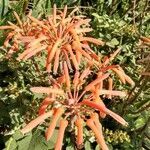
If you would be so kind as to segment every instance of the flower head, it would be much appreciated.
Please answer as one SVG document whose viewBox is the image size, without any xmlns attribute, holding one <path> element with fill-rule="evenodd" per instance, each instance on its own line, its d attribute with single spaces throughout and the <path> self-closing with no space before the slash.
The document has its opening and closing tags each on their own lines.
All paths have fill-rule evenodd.
<svg viewBox="0 0 150 150">
<path fill-rule="evenodd" d="M 46 69 L 48 72 L 53 71 L 54 75 L 57 73 L 61 62 L 65 61 L 71 70 L 75 68 L 75 70 L 79 70 L 80 61 L 84 59 L 84 61 L 89 60 L 95 59 L 93 56 L 94 52 L 89 48 L 89 43 L 91 42 L 97 45 L 102 45 L 105 43 L 100 40 L 90 37 L 86 37 L 86 33 L 92 31 L 92 30 L 89 26 L 90 19 L 86 19 L 85 16 L 80 15 L 75 17 L 74 13 L 78 10 L 74 9 L 71 13 L 67 14 L 67 5 L 64 9 L 64 11 L 57 10 L 54 4 L 53 14 L 45 19 L 38 20 L 29 14 L 27 18 L 23 23 L 20 19 L 18 15 L 14 11 L 14 14 L 18 22 L 18 25 L 14 25 L 13 23 L 9 22 L 9 26 L 1 26 L 0 29 L 8 29 L 12 30 L 8 35 L 3 45 L 7 48 L 11 47 L 8 52 L 8 56 L 15 52 L 19 50 L 19 46 L 23 44 L 24 50 L 17 59 L 19 60 L 26 60 L 34 56 L 36 56 L 43 51 L 46 53 Z"/>
<path fill-rule="evenodd" d="M 80 15 L 76 16 L 74 12 L 78 9 L 74 9 L 71 13 L 67 15 L 67 5 L 64 9 L 64 11 L 58 11 L 54 4 L 53 14 L 46 19 L 37 19 L 29 15 L 26 21 L 23 23 L 15 12 L 14 14 L 18 22 L 17 26 L 10 22 L 9 21 L 9 26 L 1 26 L 0 29 L 10 29 L 12 30 L 8 35 L 4 43 L 4 47 L 9 48 L 8 54 L 10 55 L 21 48 L 18 47 L 23 44 L 24 50 L 19 56 L 17 60 L 26 60 L 41 53 L 40 57 L 43 59 L 46 55 L 46 69 L 49 73 L 58 74 L 58 78 L 54 78 L 49 76 L 51 83 L 50 87 L 33 87 L 29 90 L 36 93 L 42 93 L 46 95 L 39 108 L 38 112 L 39 116 L 24 127 L 21 131 L 24 134 L 30 131 L 48 118 L 52 118 L 45 134 L 46 140 L 50 140 L 58 122 L 60 122 L 59 127 L 58 138 L 56 142 L 55 149 L 61 149 L 62 146 L 64 133 L 67 127 L 77 128 L 77 146 L 79 147 L 84 143 L 83 132 L 83 128 L 88 126 L 93 131 L 98 142 L 103 150 L 107 150 L 108 149 L 103 137 L 101 124 L 99 118 L 103 118 L 107 115 L 109 115 L 121 124 L 127 127 L 127 122 L 121 117 L 107 108 L 101 99 L 100 94 L 111 98 L 114 96 L 126 96 L 127 93 L 123 91 L 114 90 L 113 79 L 114 73 L 118 76 L 120 81 L 124 84 L 127 82 L 133 86 L 134 86 L 134 82 L 132 80 L 123 70 L 119 65 L 110 65 L 111 61 L 117 56 L 121 49 L 117 49 L 110 57 L 104 57 L 102 60 L 90 47 L 90 43 L 101 45 L 105 44 L 101 40 L 86 36 L 86 32 L 90 32 L 92 30 L 89 26 L 90 19 L 86 19 L 85 16 Z M 82 69 L 80 67 L 84 60 L 84 65 Z M 94 79 L 92 79 L 92 74 L 96 75 Z M 73 69 L 74 73 L 70 74 Z M 44 51 L 44 55 L 40 52 Z"/>
<path fill-rule="evenodd" d="M 102 133 L 101 124 L 98 117 L 100 114 L 100 117 L 108 115 L 110 116 L 123 125 L 126 126 L 128 125 L 126 121 L 121 117 L 117 114 L 108 109 L 100 98 L 100 95 L 113 96 L 126 96 L 125 92 L 114 90 L 109 88 L 108 90 L 103 88 L 107 88 L 101 83 L 107 83 L 110 79 L 110 74 L 106 71 L 110 71 L 113 67 L 106 68 L 102 63 L 100 70 L 97 74 L 97 78 L 91 82 L 89 79 L 92 75 L 93 69 L 93 65 L 85 67 L 85 69 L 80 73 L 78 70 L 74 75 L 70 75 L 68 67 L 65 61 L 63 67 L 63 74 L 59 77 L 55 79 L 51 79 L 51 87 L 32 87 L 30 91 L 38 93 L 43 93 L 47 95 L 41 104 L 39 111 L 39 116 L 25 127 L 22 131 L 24 134 L 32 129 L 29 125 L 37 119 L 46 114 L 49 112 L 53 111 L 52 119 L 48 128 L 45 135 L 47 140 L 51 138 L 54 130 L 60 117 L 67 122 L 64 128 L 60 125 L 60 137 L 64 136 L 64 132 L 66 128 L 66 126 L 70 126 L 77 129 L 77 146 L 79 147 L 83 144 L 84 140 L 83 135 L 83 128 L 87 126 L 91 128 L 94 133 L 98 143 L 99 143 L 104 150 L 107 146 L 105 143 L 104 138 Z M 43 116 L 41 121 L 44 121 Z M 36 126 L 34 124 L 33 128 Z M 51 116 L 47 116 L 47 118 L 49 117 Z M 25 129 L 30 128 L 27 130 Z M 112 78 L 111 81 L 112 82 Z"/>
</svg>

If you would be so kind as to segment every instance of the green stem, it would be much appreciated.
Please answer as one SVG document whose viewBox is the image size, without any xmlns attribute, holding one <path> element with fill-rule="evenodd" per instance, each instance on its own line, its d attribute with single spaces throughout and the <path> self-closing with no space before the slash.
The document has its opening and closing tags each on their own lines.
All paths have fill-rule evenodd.
<svg viewBox="0 0 150 150">
<path fill-rule="evenodd" d="M 13 140 L 12 136 L 8 142 L 8 146 L 7 144 L 6 150 L 10 150 L 11 144 L 11 143 Z"/>
<path fill-rule="evenodd" d="M 3 0 L 2 3 L 2 7 L 1 18 L 3 18 L 5 9 L 5 0 Z"/>
</svg>

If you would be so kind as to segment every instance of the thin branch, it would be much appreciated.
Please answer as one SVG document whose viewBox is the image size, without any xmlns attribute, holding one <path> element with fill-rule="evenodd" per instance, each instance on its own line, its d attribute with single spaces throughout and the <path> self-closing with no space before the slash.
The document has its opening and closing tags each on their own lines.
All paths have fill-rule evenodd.
<svg viewBox="0 0 150 150">
<path fill-rule="evenodd" d="M 95 9 L 93 7 L 89 6 L 90 7 L 86 6 L 75 6 L 73 7 L 67 7 L 67 9 L 73 9 L 77 8 L 82 9 Z M 56 9 L 62 10 L 65 8 L 60 7 Z M 49 8 L 52 9 L 54 8 Z"/>
<path fill-rule="evenodd" d="M 142 147 L 146 150 L 150 150 L 149 146 L 148 148 L 147 146 L 143 141 L 142 143 Z"/>
<path fill-rule="evenodd" d="M 148 0 L 146 0 L 145 3 L 144 8 L 142 12 L 139 26 L 139 33 L 141 30 L 141 26 L 142 28 L 144 14 L 148 6 Z"/>
<path fill-rule="evenodd" d="M 136 4 L 136 0 L 134 0 L 133 3 L 133 22 L 134 28 L 136 25 L 135 18 L 135 14 Z"/>
<path fill-rule="evenodd" d="M 149 104 L 134 112 L 133 111 L 130 113 L 135 114 L 137 114 L 142 112 L 143 111 L 148 110 L 146 109 L 150 108 L 150 102 Z"/>
</svg>

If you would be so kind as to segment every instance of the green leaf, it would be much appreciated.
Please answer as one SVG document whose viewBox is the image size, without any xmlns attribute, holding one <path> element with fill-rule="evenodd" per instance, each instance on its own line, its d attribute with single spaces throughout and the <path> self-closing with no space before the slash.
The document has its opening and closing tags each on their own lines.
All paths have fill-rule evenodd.
<svg viewBox="0 0 150 150">
<path fill-rule="evenodd" d="M 71 145 L 70 145 L 66 147 L 66 150 L 74 150 L 74 147 Z"/>
<path fill-rule="evenodd" d="M 101 17 L 96 13 L 92 13 L 92 15 L 98 19 L 99 18 Z"/>
<path fill-rule="evenodd" d="M 50 149 L 54 149 L 54 146 L 56 142 L 57 138 L 58 131 L 59 130 L 55 129 L 53 135 L 49 141 L 48 142 L 48 148 Z"/>
<path fill-rule="evenodd" d="M 15 134 L 13 134 L 13 138 L 16 140 L 18 140 L 24 137 L 22 133 L 18 130 L 18 131 L 15 132 Z"/>
<path fill-rule="evenodd" d="M 106 43 L 106 45 L 107 45 L 113 48 L 118 45 L 119 45 L 119 41 L 115 38 L 114 37 L 111 41 Z"/>
<path fill-rule="evenodd" d="M 8 6 L 9 0 L 1 0 L 0 3 L 0 18 L 3 18 L 6 13 L 8 10 Z"/>
<path fill-rule="evenodd" d="M 95 149 L 96 150 L 100 150 L 100 146 L 98 144 Z"/>
<path fill-rule="evenodd" d="M 85 144 L 85 149 L 87 150 L 91 150 L 91 145 L 89 141 L 86 141 Z"/>
<path fill-rule="evenodd" d="M 114 38 L 111 40 L 111 44 L 115 46 L 119 44 L 119 41 L 115 38 Z"/>
<path fill-rule="evenodd" d="M 29 145 L 32 138 L 32 134 L 27 135 L 24 139 L 23 137 L 23 139 L 18 141 L 17 143 L 18 147 L 18 150 L 29 150 Z"/>
<path fill-rule="evenodd" d="M 16 150 L 17 146 L 17 144 L 15 140 L 11 137 L 6 143 L 6 147 L 5 150 Z"/>
<path fill-rule="evenodd" d="M 42 134 L 40 130 L 36 130 L 34 133 L 30 142 L 28 150 L 47 150 L 48 148 L 47 143 L 44 136 Z"/>
<path fill-rule="evenodd" d="M 138 109 L 145 105 L 145 104 L 149 102 L 149 97 L 146 97 L 146 93 L 144 96 L 144 99 L 136 104 L 136 106 Z"/>
<path fill-rule="evenodd" d="M 43 94 L 35 93 L 34 94 L 34 99 L 43 99 Z"/>
<path fill-rule="evenodd" d="M 1 101 L 0 102 L 0 106 L 1 110 L 0 117 L 0 124 L 9 124 L 11 120 L 10 119 L 10 115 L 8 111 L 8 109 L 5 104 Z M 3 95 L 1 93 L 2 97 Z M 0 97 L 1 99 L 1 96 Z"/>
<path fill-rule="evenodd" d="M 140 116 L 135 122 L 135 128 L 137 129 L 143 127 L 145 124 L 145 120 L 146 122 L 145 118 Z"/>
<path fill-rule="evenodd" d="M 45 6 L 46 10 L 46 14 L 49 15 L 50 15 L 51 11 L 51 6 L 52 8 L 51 1 L 52 0 L 46 0 Z"/>
</svg>

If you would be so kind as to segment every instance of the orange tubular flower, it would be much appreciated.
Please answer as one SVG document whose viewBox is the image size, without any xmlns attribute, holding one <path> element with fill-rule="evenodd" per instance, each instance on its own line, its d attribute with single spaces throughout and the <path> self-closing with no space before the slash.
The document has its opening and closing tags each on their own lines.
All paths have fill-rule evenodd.
<svg viewBox="0 0 150 150">
<path fill-rule="evenodd" d="M 108 79 L 108 83 L 109 83 L 109 91 L 112 91 L 112 88 L 113 88 L 113 81 L 112 78 L 110 78 Z M 112 95 L 110 94 L 108 95 L 108 97 L 110 99 L 112 98 Z M 110 93 L 112 93 L 110 92 Z"/>
<path fill-rule="evenodd" d="M 77 127 L 77 147 L 80 147 L 83 143 L 83 119 L 82 119 L 79 117 L 78 117 L 75 122 L 75 124 Z"/>
<path fill-rule="evenodd" d="M 69 15 L 67 12 L 67 6 L 65 6 L 64 11 L 57 10 L 54 4 L 53 14 L 47 18 L 39 20 L 35 18 L 29 14 L 27 20 L 22 22 L 16 12 L 13 13 L 15 17 L 18 22 L 18 26 L 13 24 L 9 22 L 10 26 L 0 26 L 0 30 L 11 29 L 12 31 L 10 36 L 9 34 L 4 43 L 6 48 L 11 47 L 8 54 L 12 55 L 15 51 L 19 50 L 19 45 L 24 45 L 24 52 L 18 56 L 19 61 L 28 59 L 34 56 L 43 51 L 46 51 L 47 56 L 46 66 L 47 73 L 51 71 L 51 65 L 54 61 L 53 70 L 56 75 L 59 68 L 59 62 L 66 60 L 68 66 L 68 60 L 72 59 L 73 65 L 77 71 L 81 62 L 81 58 L 86 60 L 90 60 L 92 59 L 91 55 L 90 57 L 91 51 L 89 51 L 90 46 L 88 45 L 89 41 L 97 45 L 102 45 L 105 43 L 100 40 L 95 39 L 91 37 L 84 37 L 85 33 L 92 31 L 92 30 L 89 26 L 90 19 L 85 19 L 85 17 L 81 15 L 75 17 L 74 14 L 77 10 L 76 7 Z M 83 50 L 82 46 L 86 41 L 88 48 Z M 45 54 L 41 57 L 45 58 Z M 71 45 L 68 47 L 65 45 Z M 9 41 L 12 39 L 12 42 Z M 70 68 L 72 67 L 67 66 Z M 13 43 L 13 45 L 10 44 Z"/>
<path fill-rule="evenodd" d="M 127 83 L 126 82 L 124 75 L 124 73 L 123 73 L 119 70 L 116 68 L 111 69 L 115 72 L 120 79 L 123 84 Z"/>
<path fill-rule="evenodd" d="M 61 120 L 60 121 L 60 125 L 57 139 L 55 146 L 55 150 L 61 150 L 62 149 L 64 134 L 65 130 L 68 124 L 68 121 L 64 119 L 63 119 Z"/>
<path fill-rule="evenodd" d="M 94 98 L 94 102 L 100 104 L 98 105 L 103 105 L 101 106 L 105 107 L 105 105 L 103 101 L 99 98 L 99 95 L 95 100 Z M 101 111 L 100 110 L 100 114 L 99 112 L 101 118 L 105 118 L 106 117 L 106 113 L 105 113 Z"/>
<path fill-rule="evenodd" d="M 20 131 L 24 134 L 31 131 L 31 130 L 41 123 L 47 118 L 52 116 L 53 112 L 53 110 L 50 111 L 41 115 L 32 121 L 24 127 L 24 128 Z"/>
<path fill-rule="evenodd" d="M 100 133 L 99 129 L 98 128 L 94 123 L 94 121 L 91 117 L 91 119 L 88 119 L 86 123 L 88 127 L 89 126 L 91 128 L 94 133 L 97 140 L 97 141 L 101 147 L 102 149 L 103 150 L 109 150 L 106 144 L 105 143 L 104 139 Z"/>
<path fill-rule="evenodd" d="M 50 93 L 62 95 L 64 94 L 63 90 L 55 88 L 41 87 L 34 87 L 30 88 L 31 91 L 35 93 L 43 93 L 50 94 Z"/>
<path fill-rule="evenodd" d="M 91 88 L 105 79 L 109 77 L 110 74 L 108 73 L 106 74 L 105 74 L 99 77 L 95 80 L 93 81 L 85 87 L 86 92 L 87 91 L 91 90 Z"/>
<path fill-rule="evenodd" d="M 54 114 L 51 122 L 45 134 L 46 140 L 48 141 L 51 137 L 56 126 L 58 119 L 60 118 L 64 111 L 65 110 L 61 107 L 62 108 L 58 108 Z"/>
<path fill-rule="evenodd" d="M 125 79 L 133 88 L 135 85 L 135 84 L 133 80 L 127 75 L 125 73 Z"/>
<path fill-rule="evenodd" d="M 69 51 L 71 59 L 73 63 L 76 70 L 80 69 L 79 68 L 79 65 L 74 54 L 73 53 L 71 46 L 72 45 L 66 44 L 68 45 L 65 45 L 66 50 Z"/>
<path fill-rule="evenodd" d="M 100 97 L 101 94 L 105 97 L 113 98 L 113 96 L 120 96 L 122 97 L 127 95 L 127 93 L 123 91 L 114 90 L 113 83 L 113 72 L 118 76 L 120 81 L 124 84 L 127 82 L 132 86 L 134 86 L 134 82 L 123 70 L 119 65 L 109 65 L 121 50 L 119 47 L 110 57 L 100 57 L 90 48 L 90 43 L 103 46 L 105 42 L 91 37 L 87 37 L 86 33 L 92 31 L 89 23 L 92 19 L 87 19 L 81 15 L 75 16 L 75 12 L 79 9 L 75 8 L 69 15 L 67 12 L 67 7 L 66 5 L 63 11 L 57 9 L 55 4 L 51 15 L 44 19 L 36 19 L 29 14 L 26 21 L 21 21 L 18 15 L 14 11 L 14 16 L 18 22 L 18 26 L 8 21 L 9 26 L 0 26 L 0 30 L 10 29 L 11 31 L 4 42 L 4 48 L 8 49 L 8 56 L 11 56 L 14 52 L 19 51 L 20 44 L 24 50 L 17 58 L 18 61 L 30 59 L 36 55 L 46 62 L 45 66 L 50 82 L 50 87 L 31 87 L 30 90 L 34 93 L 46 94 L 46 98 L 42 102 L 38 110 L 39 116 L 24 127 L 21 131 L 24 134 L 30 131 L 48 118 L 52 116 L 50 124 L 45 134 L 47 142 L 52 136 L 59 118 L 60 119 L 62 115 L 65 119 L 61 119 L 57 141 L 55 146 L 55 150 L 61 150 L 63 142 L 64 133 L 68 125 L 71 127 L 77 127 L 77 146 L 80 147 L 83 143 L 83 124 L 85 120 L 87 124 L 92 130 L 98 142 L 103 150 L 109 150 L 104 140 L 102 132 L 102 127 L 98 116 L 95 112 L 99 111 L 102 119 L 107 115 L 109 115 L 126 127 L 128 123 L 121 117 L 107 108 Z M 57 76 L 54 80 L 54 74 Z"/>
<path fill-rule="evenodd" d="M 99 121 L 99 117 L 97 113 L 93 113 L 92 115 L 91 113 L 91 118 L 92 118 L 96 126 L 100 131 L 101 132 L 102 131 L 102 127 Z"/>
<path fill-rule="evenodd" d="M 65 61 L 64 63 L 64 71 L 66 82 L 67 89 L 70 89 L 70 78 L 67 65 Z"/>
<path fill-rule="evenodd" d="M 51 97 L 46 97 L 43 101 L 40 107 L 38 112 L 40 116 L 41 115 L 44 114 L 46 110 L 47 106 L 54 102 L 54 99 L 50 98 Z"/>
<path fill-rule="evenodd" d="M 120 123 L 125 126 L 129 125 L 128 124 L 123 118 L 118 115 L 114 113 L 108 109 L 103 105 L 98 104 L 94 102 L 88 100 L 84 100 L 80 103 L 83 104 L 84 104 L 93 108 L 98 109 L 98 110 L 103 112 L 109 115 L 119 122 Z"/>
<path fill-rule="evenodd" d="M 108 148 L 105 142 L 104 137 L 102 131 L 102 126 L 100 122 L 99 123 L 99 118 L 97 113 L 95 113 L 91 115 L 91 117 L 93 120 L 95 124 L 95 125 L 99 131 L 99 133 L 101 138 L 100 142 L 101 140 L 100 146 L 101 144 L 102 149 L 107 150 Z"/>
</svg>

